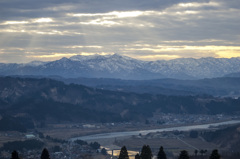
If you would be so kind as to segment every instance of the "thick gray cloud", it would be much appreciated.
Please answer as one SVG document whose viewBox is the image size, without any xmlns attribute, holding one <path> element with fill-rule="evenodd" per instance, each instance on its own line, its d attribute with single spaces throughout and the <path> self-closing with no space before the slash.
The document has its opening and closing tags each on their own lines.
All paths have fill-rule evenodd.
<svg viewBox="0 0 240 159">
<path fill-rule="evenodd" d="M 57 0 L 53 1 L 45 0 L 40 1 L 32 0 L 12 0 L 10 1 L 4 0 L 0 2 L 0 11 L 1 19 L 7 20 L 8 19 L 20 19 L 28 17 L 29 18 L 34 18 L 48 16 L 61 16 L 66 13 L 71 12 L 94 13 L 101 13 L 115 11 L 143 10 L 161 10 L 166 8 L 172 5 L 179 3 L 179 0 L 159 0 L 161 1 L 155 0 L 146 1 L 144 0 L 120 0 L 122 1 L 114 0 L 93 0 L 89 1 L 83 0 L 71 0 L 67 1 L 63 0 Z M 182 3 L 190 2 L 194 2 L 196 0 L 181 0 Z M 210 0 L 198 0 L 198 2 L 207 2 Z"/>
<path fill-rule="evenodd" d="M 60 58 L 64 56 L 68 57 L 75 54 L 106 54 L 117 53 L 146 60 L 169 59 L 181 57 L 192 57 L 197 58 L 210 56 L 217 57 L 227 57 L 240 56 L 240 33 L 239 29 L 240 21 L 240 6 L 238 0 L 231 0 L 227 1 L 221 0 L 163 0 L 159 1 L 155 0 L 146 1 L 142 0 L 124 0 L 120 1 L 114 0 L 94 0 L 90 1 L 82 0 L 75 0 L 67 1 L 59 0 L 51 1 L 45 0 L 41 1 L 29 0 L 15 0 L 7 1 L 0 1 L 0 62 L 27 62 L 33 60 L 51 60 Z"/>
</svg>

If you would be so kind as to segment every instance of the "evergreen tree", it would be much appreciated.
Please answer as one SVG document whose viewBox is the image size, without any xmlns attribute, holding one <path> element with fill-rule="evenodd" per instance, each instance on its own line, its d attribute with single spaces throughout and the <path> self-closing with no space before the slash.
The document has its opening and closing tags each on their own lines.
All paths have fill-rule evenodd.
<svg viewBox="0 0 240 159">
<path fill-rule="evenodd" d="M 195 155 L 196 157 L 198 153 L 198 150 L 196 150 L 194 151 Z"/>
<path fill-rule="evenodd" d="M 90 145 L 93 149 L 97 149 L 96 150 L 100 148 L 101 145 L 97 142 L 92 143 L 91 141 Z"/>
<path fill-rule="evenodd" d="M 41 155 L 41 159 L 50 159 L 48 150 L 45 148 L 44 148 Z"/>
<path fill-rule="evenodd" d="M 189 156 L 187 151 L 185 150 L 181 151 L 181 152 L 178 159 L 189 159 Z"/>
<path fill-rule="evenodd" d="M 150 147 L 148 146 L 150 145 L 145 145 L 142 147 L 141 156 L 140 154 L 141 159 L 151 159 L 152 157 L 152 152 Z"/>
<path fill-rule="evenodd" d="M 158 153 L 157 159 L 166 159 L 167 158 L 162 146 L 161 146 Z"/>
<path fill-rule="evenodd" d="M 18 153 L 15 149 L 12 153 L 12 155 L 11 159 L 21 159 L 18 157 Z"/>
<path fill-rule="evenodd" d="M 221 157 L 219 154 L 217 149 L 213 150 L 209 158 L 210 159 L 220 159 Z"/>
<path fill-rule="evenodd" d="M 140 155 L 138 154 L 136 154 L 135 157 L 135 159 L 140 159 Z"/>
<path fill-rule="evenodd" d="M 204 154 L 208 153 L 207 152 L 207 150 L 204 150 Z"/>
<path fill-rule="evenodd" d="M 101 151 L 101 154 L 106 155 L 107 155 L 107 151 L 104 147 Z"/>
<path fill-rule="evenodd" d="M 124 145 L 121 149 L 119 156 L 119 158 L 117 159 L 129 159 L 128 153 L 126 148 Z"/>
</svg>

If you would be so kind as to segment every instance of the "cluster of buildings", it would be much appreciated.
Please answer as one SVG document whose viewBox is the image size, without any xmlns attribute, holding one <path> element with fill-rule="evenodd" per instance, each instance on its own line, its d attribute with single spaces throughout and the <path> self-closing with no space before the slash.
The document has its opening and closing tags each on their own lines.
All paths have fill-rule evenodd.
<svg viewBox="0 0 240 159">
<path fill-rule="evenodd" d="M 87 159 L 107 158 L 108 156 L 109 155 L 104 155 L 101 153 L 101 149 L 96 150 L 92 148 L 88 145 L 80 145 L 74 142 L 70 142 L 59 145 L 61 149 L 59 152 L 55 152 L 50 148 L 48 149 L 50 156 L 51 159 Z M 41 156 L 42 150 L 24 150 L 18 152 L 20 158 L 25 159 L 32 159 L 41 158 Z M 0 158 L 3 159 L 10 159 L 11 157 L 11 152 L 7 151 L 2 151 L 0 155 Z"/>
<path fill-rule="evenodd" d="M 155 113 L 152 118 L 149 119 L 149 122 L 154 124 L 171 125 L 189 124 L 203 124 L 213 122 L 226 121 L 230 120 L 239 119 L 239 116 L 231 116 L 222 114 L 212 115 L 187 114 L 173 114 L 167 113 L 169 114 L 159 113 Z"/>
</svg>

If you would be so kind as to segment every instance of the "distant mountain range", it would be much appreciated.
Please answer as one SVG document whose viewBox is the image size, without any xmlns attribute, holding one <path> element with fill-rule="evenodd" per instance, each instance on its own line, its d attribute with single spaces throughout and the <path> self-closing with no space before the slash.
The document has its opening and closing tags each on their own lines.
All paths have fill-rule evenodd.
<svg viewBox="0 0 240 159">
<path fill-rule="evenodd" d="M 180 79 L 196 79 L 211 78 L 220 77 L 238 72 L 240 72 L 240 58 L 229 58 L 231 59 L 223 58 L 202 58 L 198 59 L 188 58 L 176 59 L 167 61 L 163 60 L 155 61 L 143 61 L 124 56 L 121 56 L 117 54 L 112 55 L 102 56 L 99 55 L 89 56 L 83 56 L 79 55 L 68 58 L 63 58 L 59 60 L 48 62 L 34 61 L 30 63 L 24 64 L 19 64 L 11 63 L 7 64 L 3 63 L 0 63 L 0 75 L 4 76 L 9 75 L 25 75 L 48 76 L 55 75 L 67 78 L 85 77 L 88 78 L 107 78 L 130 79 L 140 80 L 153 79 L 171 78 Z"/>
</svg>

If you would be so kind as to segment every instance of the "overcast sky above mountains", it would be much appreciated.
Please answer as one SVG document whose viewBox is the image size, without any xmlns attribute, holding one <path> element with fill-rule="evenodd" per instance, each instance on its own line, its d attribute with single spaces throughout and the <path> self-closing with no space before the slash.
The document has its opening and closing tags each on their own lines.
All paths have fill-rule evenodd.
<svg viewBox="0 0 240 159">
<path fill-rule="evenodd" d="M 139 59 L 144 60 L 173 59 L 177 58 L 224 57 L 228 58 L 240 56 L 240 4 L 239 0 L 165 0 L 151 0 L 147 1 L 139 0 L 93 0 L 89 1 L 83 0 L 71 0 L 67 1 L 59 0 L 50 1 L 46 0 L 39 1 L 33 0 L 2 0 L 0 3 L 0 62 L 16 62 L 21 63 L 36 60 L 47 61 L 59 59 L 63 57 L 70 57 L 74 55 L 91 55 L 96 53 L 103 55 L 117 53 Z"/>
</svg>

